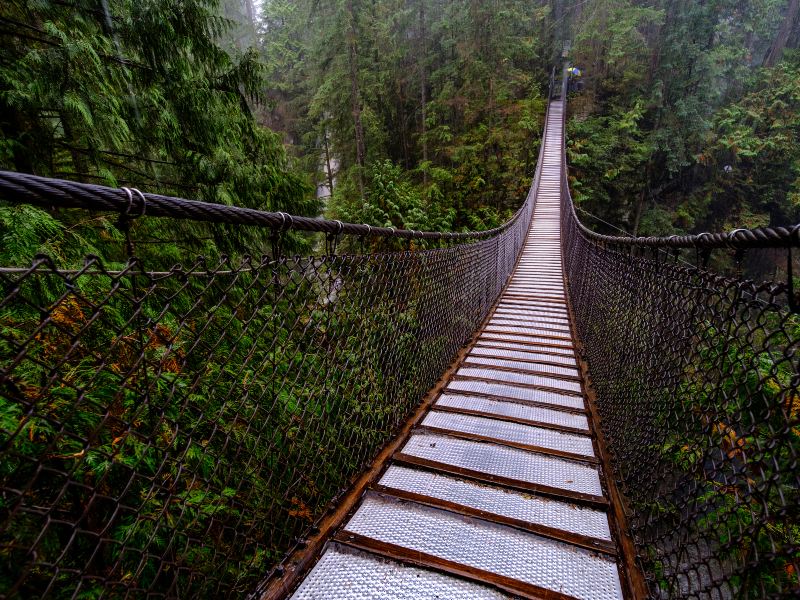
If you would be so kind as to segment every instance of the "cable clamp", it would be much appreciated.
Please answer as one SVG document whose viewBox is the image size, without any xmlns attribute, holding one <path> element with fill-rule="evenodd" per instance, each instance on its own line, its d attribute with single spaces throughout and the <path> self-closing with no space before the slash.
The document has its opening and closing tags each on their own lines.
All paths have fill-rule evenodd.
<svg viewBox="0 0 800 600">
<path fill-rule="evenodd" d="M 146 215 L 147 202 L 145 196 L 139 189 L 136 188 L 120 187 L 125 193 L 128 199 L 128 203 L 125 212 L 121 215 L 126 219 L 134 219 L 142 217 Z M 139 214 L 135 215 L 131 214 L 134 202 L 134 195 L 138 196 L 140 203 L 140 207 Z"/>
</svg>

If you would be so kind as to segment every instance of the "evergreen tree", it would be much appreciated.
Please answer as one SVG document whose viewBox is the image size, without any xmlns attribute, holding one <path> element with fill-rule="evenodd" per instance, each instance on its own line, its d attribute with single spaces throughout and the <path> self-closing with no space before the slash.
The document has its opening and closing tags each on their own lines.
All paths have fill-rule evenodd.
<svg viewBox="0 0 800 600">
<path fill-rule="evenodd" d="M 335 191 L 328 214 L 371 222 L 376 213 L 363 203 L 374 194 L 370 187 L 375 170 L 398 175 L 398 186 L 415 185 L 430 223 L 452 223 L 455 228 L 486 227 L 500 223 L 522 202 L 533 172 L 544 106 L 542 87 L 549 60 L 540 33 L 549 10 L 544 2 L 536 6 L 519 0 L 455 3 L 432 0 L 381 0 L 367 3 L 351 0 L 323 3 L 307 0 L 292 3 L 270 0 L 263 5 L 263 51 L 271 69 L 270 79 L 280 86 L 268 122 L 283 128 L 310 175 L 324 183 L 329 162 L 336 166 Z M 398 216 L 390 222 L 398 228 L 417 219 Z"/>
<path fill-rule="evenodd" d="M 11 0 L 0 7 L 2 30 L 0 58 L 0 168 L 115 186 L 135 186 L 148 191 L 270 210 L 316 215 L 317 207 L 303 179 L 292 173 L 279 136 L 258 124 L 250 112 L 248 103 L 258 101 L 266 83 L 256 50 L 224 50 L 233 22 L 223 17 L 218 0 L 187 0 L 178 4 L 168 0 L 113 0 L 102 3 L 86 0 L 73 2 Z M 183 224 L 149 221 L 137 229 L 138 251 L 146 255 L 150 243 L 157 245 L 156 255 L 177 258 L 179 244 L 209 253 L 266 249 L 265 235 L 242 227 L 234 231 Z M 30 240 L 30 254 L 43 247 L 64 258 L 86 250 L 78 238 L 97 239 L 97 227 L 69 227 L 71 238 L 48 239 L 46 226 Z M 3 207 L 3 222 L 17 223 L 26 209 Z M 112 222 L 99 219 L 100 231 L 113 238 L 120 237 Z M 61 212 L 60 220 L 72 224 L 82 217 Z M 12 225 L 3 231 L 5 238 L 16 234 Z M 43 223 L 48 219 L 39 211 L 34 211 Z"/>
<path fill-rule="evenodd" d="M 572 60 L 585 68 L 586 91 L 572 99 L 568 141 L 576 198 L 595 214 L 632 233 L 665 234 L 758 224 L 786 224 L 793 211 L 785 199 L 791 197 L 786 178 L 775 178 L 759 192 L 767 197 L 784 199 L 781 209 L 771 208 L 768 219 L 757 218 L 759 200 L 748 201 L 749 210 L 742 210 L 742 202 L 730 196 L 725 171 L 713 171 L 731 165 L 733 158 L 719 164 L 719 126 L 723 122 L 738 130 L 747 130 L 752 121 L 743 110 L 734 113 L 740 121 L 732 122 L 729 107 L 738 106 L 765 77 L 787 74 L 787 70 L 765 71 L 780 52 L 796 43 L 797 18 L 793 2 L 786 0 L 716 1 L 644 2 L 636 0 L 601 0 L 570 14 L 575 34 Z M 791 121 L 797 113 L 792 104 L 786 103 L 784 117 Z M 630 115 L 636 115 L 634 130 L 630 130 Z"/>
</svg>

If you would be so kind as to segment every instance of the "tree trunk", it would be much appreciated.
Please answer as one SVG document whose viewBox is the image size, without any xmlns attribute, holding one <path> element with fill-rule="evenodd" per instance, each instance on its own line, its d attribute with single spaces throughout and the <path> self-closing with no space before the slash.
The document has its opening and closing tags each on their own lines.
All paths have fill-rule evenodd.
<svg viewBox="0 0 800 600">
<path fill-rule="evenodd" d="M 328 141 L 329 133 L 327 127 L 324 130 L 323 141 L 324 139 L 324 146 L 326 165 L 326 172 L 330 195 L 333 196 L 334 190 L 333 176 L 331 164 L 329 144 L 329 139 Z"/>
<path fill-rule="evenodd" d="M 783 21 L 776 37 L 764 61 L 764 65 L 768 67 L 774 66 L 780 59 L 783 52 L 786 46 L 800 7 L 800 0 L 791 0 L 788 7 Z"/>
<path fill-rule="evenodd" d="M 254 29 L 257 27 L 257 22 L 255 6 L 253 0 L 244 0 L 245 11 L 248 18 Z"/>
<path fill-rule="evenodd" d="M 637 203 L 632 231 L 632 236 L 637 236 L 645 203 L 646 195 L 646 188 L 643 188 L 639 196 Z"/>
<path fill-rule="evenodd" d="M 16 148 L 13 154 L 14 170 L 25 173 L 50 175 L 51 173 L 36 172 L 33 159 L 36 154 L 36 147 L 28 140 L 35 140 L 37 136 L 32 131 L 35 127 L 33 122 L 25 114 L 6 104 L 0 104 L 0 108 L 3 112 L 5 122 L 0 127 L 0 137 L 11 140 L 19 140 L 20 147 Z M 53 154 L 55 146 L 51 141 L 46 145 L 50 159 L 51 171 L 52 173 Z"/>
<path fill-rule="evenodd" d="M 354 124 L 356 149 L 357 179 L 361 196 L 364 197 L 363 169 L 365 165 L 366 153 L 363 126 L 361 116 L 361 105 L 360 90 L 358 80 L 358 56 L 356 43 L 357 39 L 355 13 L 352 0 L 348 0 L 346 5 L 348 13 L 350 29 L 348 35 L 349 66 L 350 70 L 352 113 Z"/>
<path fill-rule="evenodd" d="M 427 38 L 425 14 L 425 0 L 419 0 L 419 21 L 421 44 L 419 64 L 420 76 L 421 123 L 422 158 L 424 163 L 428 162 L 427 129 L 427 73 L 426 69 L 427 47 Z M 427 173 L 427 164 L 423 172 L 423 186 L 427 187 L 428 180 Z"/>
<path fill-rule="evenodd" d="M 62 127 L 64 134 L 65 144 L 72 159 L 73 167 L 75 170 L 75 177 L 78 181 L 85 182 L 89 181 L 85 176 L 89 174 L 90 167 L 86 156 L 77 149 L 82 147 L 81 141 L 74 132 L 70 116 L 64 112 L 60 113 Z"/>
</svg>

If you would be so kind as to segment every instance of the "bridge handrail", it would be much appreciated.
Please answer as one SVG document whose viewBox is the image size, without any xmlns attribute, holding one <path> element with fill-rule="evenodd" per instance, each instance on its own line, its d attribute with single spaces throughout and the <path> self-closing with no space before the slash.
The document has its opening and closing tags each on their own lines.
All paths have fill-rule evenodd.
<svg viewBox="0 0 800 600">
<path fill-rule="evenodd" d="M 662 236 L 617 236 L 597 233 L 583 223 L 575 210 L 574 202 L 570 201 L 568 206 L 582 234 L 587 238 L 607 246 L 674 249 L 706 249 L 729 248 L 741 249 L 754 248 L 775 248 L 800 247 L 800 223 L 790 226 L 747 228 L 738 228 L 727 232 L 723 232 Z M 562 117 L 562 124 L 566 133 L 566 111 L 568 92 L 567 77 L 565 73 L 561 83 L 561 97 L 564 101 L 564 109 Z M 567 169 L 566 153 L 564 154 L 563 169 Z M 551 91 L 555 79 L 551 77 Z M 564 191 L 569 194 L 568 185 Z"/>
<path fill-rule="evenodd" d="M 673 249 L 710 249 L 733 248 L 739 249 L 758 248 L 777 248 L 800 247 L 800 223 L 790 227 L 779 227 L 739 228 L 726 232 L 663 236 L 615 236 L 597 233 L 582 223 L 575 210 L 574 204 L 570 202 L 570 206 L 581 232 L 586 238 L 607 246 Z"/>
<path fill-rule="evenodd" d="M 494 228 L 479 231 L 455 232 L 420 231 L 375 226 L 266 211 L 155 194 L 127 188 L 117 188 L 8 171 L 0 171 L 0 199 L 15 203 L 25 203 L 42 207 L 79 208 L 89 210 L 114 212 L 131 217 L 151 216 L 207 222 L 263 227 L 277 231 L 298 231 L 367 237 L 438 240 L 470 240 L 491 237 L 509 229 L 520 217 L 524 207 L 520 207 L 508 221 Z"/>
<path fill-rule="evenodd" d="M 630 546 L 637 563 L 626 570 L 644 572 L 642 598 L 791 598 L 800 590 L 798 544 L 800 493 L 800 316 L 794 282 L 798 226 L 665 238 L 631 238 L 596 234 L 581 223 L 570 195 L 564 142 L 562 146 L 561 207 L 562 251 L 568 296 L 581 356 L 590 374 L 589 405 L 600 423 L 599 434 L 611 463 L 609 488 L 620 491 L 618 506 L 627 517 Z M 732 248 L 736 269 L 708 269 L 705 259 L 713 248 Z M 774 280 L 785 263 L 786 282 L 757 282 L 742 273 L 745 254 L 749 257 L 748 273 L 762 269 Z M 697 265 L 680 258 L 679 248 L 697 248 Z M 565 123 L 567 95 L 563 93 Z"/>
</svg>

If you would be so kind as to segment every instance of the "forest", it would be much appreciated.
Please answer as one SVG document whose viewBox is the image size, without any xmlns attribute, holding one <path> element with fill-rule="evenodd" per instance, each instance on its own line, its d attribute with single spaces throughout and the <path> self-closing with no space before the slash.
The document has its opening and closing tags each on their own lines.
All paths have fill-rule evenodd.
<svg viewBox="0 0 800 600">
<path fill-rule="evenodd" d="M 474 230 L 498 225 L 520 205 L 534 168 L 549 73 L 569 40 L 568 57 L 583 70 L 583 91 L 574 98 L 568 140 L 573 194 L 593 228 L 651 235 L 787 224 L 798 221 L 798 2 L 784 0 L 647 2 L 620 0 L 571 1 L 311 0 L 186 0 L 36 2 L 12 0 L 0 7 L 0 168 L 256 208 L 419 230 Z M 98 243 L 121 240 L 114 222 L 99 216 L 88 221 L 68 213 L 0 205 L 4 260 L 15 262 L 43 250 L 70 262 Z M 257 233 L 171 224 L 138 224 L 139 249 L 168 264 L 187 251 L 208 254 L 254 252 L 268 248 Z"/>
<path fill-rule="evenodd" d="M 0 4 L 0 169 L 227 205 L 415 231 L 464 232 L 497 228 L 520 212 L 534 176 L 553 74 L 557 86 L 566 62 L 582 70 L 569 102 L 566 138 L 570 188 L 583 223 L 599 232 L 657 236 L 794 224 L 800 221 L 800 0 L 6 0 Z M 478 328 L 504 283 L 525 238 L 519 220 L 492 238 L 468 243 L 355 239 L 322 236 L 164 218 L 129 219 L 99 211 L 34 206 L 0 199 L 0 368 L 0 451 L 0 596 L 25 597 L 245 596 L 298 545 L 409 415 Z M 693 425 L 716 430 L 674 434 L 662 448 L 644 448 L 672 461 L 685 479 L 713 488 L 703 459 L 736 443 L 728 458 L 764 442 L 763 462 L 779 460 L 756 477 L 789 481 L 765 501 L 772 522 L 730 552 L 748 556 L 767 551 L 773 540 L 797 548 L 797 527 L 776 521 L 795 496 L 789 444 L 774 449 L 773 420 L 749 415 L 747 440 L 730 426 L 758 395 L 787 440 L 796 440 L 798 406 L 794 354 L 751 349 L 759 343 L 791 346 L 798 320 L 776 309 L 754 335 L 747 323 L 729 337 L 708 325 L 697 365 L 679 365 L 672 380 L 686 415 L 703 412 Z M 745 584 L 773 590 L 798 583 L 794 565 L 781 558 Z M 713 491 L 742 511 L 721 517 L 732 532 L 754 521 L 733 485 Z M 668 589 L 667 561 L 648 555 L 653 584 Z M 735 398 L 728 416 L 717 408 L 716 385 Z M 646 298 L 634 316 L 646 331 L 652 298 Z M 654 502 L 648 513 L 680 517 L 674 506 Z M 739 386 L 737 375 L 746 369 L 753 380 Z M 637 334 L 618 318 L 610 327 Z M 731 350 L 719 367 L 723 337 Z M 782 287 L 746 293 L 781 295 Z"/>
</svg>

